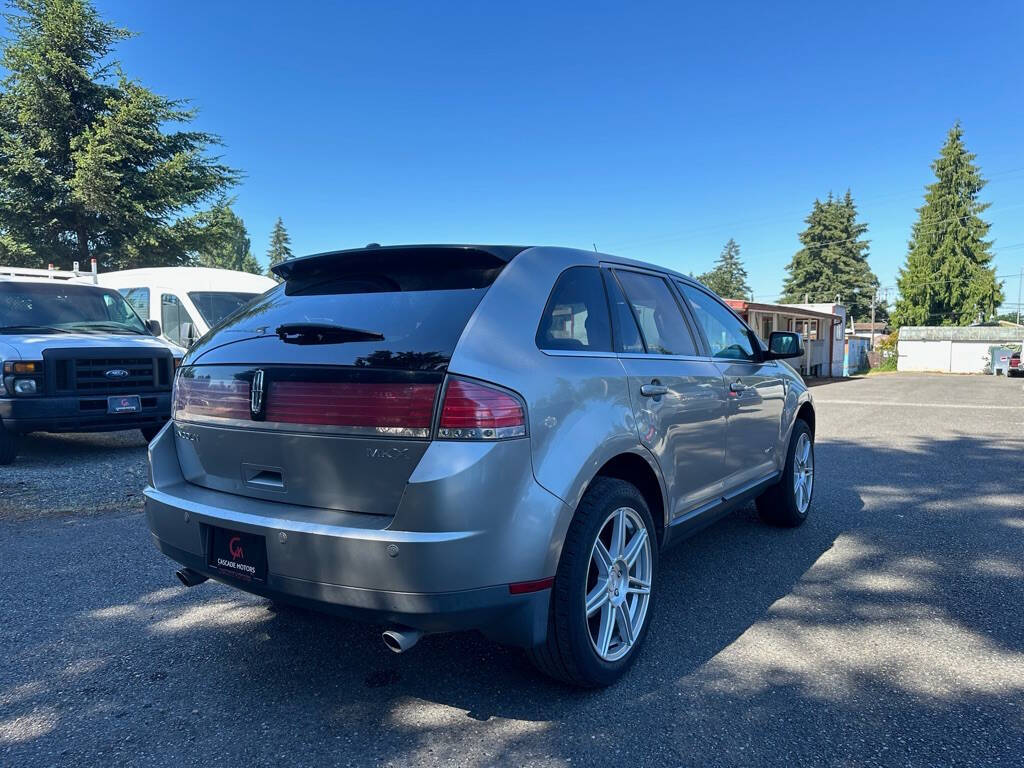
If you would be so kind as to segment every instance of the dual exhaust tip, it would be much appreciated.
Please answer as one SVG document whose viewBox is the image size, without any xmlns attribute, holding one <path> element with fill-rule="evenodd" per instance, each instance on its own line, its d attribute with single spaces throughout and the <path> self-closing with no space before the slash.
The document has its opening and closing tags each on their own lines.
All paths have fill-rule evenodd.
<svg viewBox="0 0 1024 768">
<path fill-rule="evenodd" d="M 423 637 L 423 632 L 412 628 L 400 627 L 386 630 L 382 633 L 383 641 L 387 648 L 398 655 L 411 649 Z M 203 583 L 210 578 L 189 568 L 181 568 L 174 573 L 184 586 L 193 587 Z"/>
</svg>

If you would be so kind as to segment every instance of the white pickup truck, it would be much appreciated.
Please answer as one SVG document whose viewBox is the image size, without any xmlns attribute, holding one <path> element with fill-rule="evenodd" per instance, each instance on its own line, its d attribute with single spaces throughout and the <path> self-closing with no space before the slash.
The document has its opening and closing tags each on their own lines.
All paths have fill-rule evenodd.
<svg viewBox="0 0 1024 768">
<path fill-rule="evenodd" d="M 175 370 L 186 350 L 160 338 L 159 322 L 143 321 L 117 290 L 76 282 L 74 273 L 0 267 L 0 466 L 16 459 L 20 436 L 31 431 L 64 432 L 92 432 L 140 429 L 145 439 L 152 439 L 170 417 L 171 391 Z"/>
</svg>

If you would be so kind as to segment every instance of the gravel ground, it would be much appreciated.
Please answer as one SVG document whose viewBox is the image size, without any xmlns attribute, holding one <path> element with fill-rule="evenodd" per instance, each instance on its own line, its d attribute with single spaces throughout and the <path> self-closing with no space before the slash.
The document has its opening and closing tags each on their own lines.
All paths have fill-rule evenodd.
<svg viewBox="0 0 1024 768">
<path fill-rule="evenodd" d="M 812 516 L 802 528 L 788 532 L 764 527 L 746 507 L 665 555 L 660 576 L 660 599 L 645 650 L 629 675 L 612 690 L 585 693 L 561 688 L 536 674 L 519 651 L 498 647 L 473 634 L 428 637 L 401 658 L 386 652 L 375 629 L 306 612 L 273 610 L 267 602 L 212 583 L 188 591 L 174 583 L 171 564 L 153 550 L 139 509 L 146 451 L 136 435 L 32 438 L 24 460 L 0 471 L 0 649 L 0 765 L 102 765 L 681 766 L 685 765 L 1018 766 L 1024 764 L 1024 513 L 1020 499 L 1024 449 L 1024 392 L 1020 380 L 971 377 L 887 376 L 825 384 L 813 390 L 818 403 L 818 483 Z"/>
</svg>

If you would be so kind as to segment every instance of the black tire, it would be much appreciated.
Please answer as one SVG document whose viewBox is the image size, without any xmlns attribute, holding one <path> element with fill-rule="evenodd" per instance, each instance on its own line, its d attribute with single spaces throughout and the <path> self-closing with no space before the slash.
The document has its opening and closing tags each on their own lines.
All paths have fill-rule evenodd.
<svg viewBox="0 0 1024 768">
<path fill-rule="evenodd" d="M 164 423 L 159 425 L 155 425 L 143 427 L 140 428 L 140 432 L 147 443 L 152 441 L 163 427 Z"/>
<path fill-rule="evenodd" d="M 592 484 L 579 504 L 566 536 L 551 595 L 546 643 L 528 651 L 529 658 L 539 670 L 556 679 L 575 686 L 591 688 L 608 686 L 617 681 L 634 661 L 649 629 L 654 602 L 658 560 L 658 545 L 655 526 L 644 498 L 636 487 L 622 480 L 599 477 Z M 585 612 L 585 601 L 588 575 L 591 571 L 591 553 L 597 538 L 612 513 L 622 507 L 629 507 L 637 512 L 645 528 L 650 545 L 651 579 L 650 596 L 641 628 L 624 656 L 614 661 L 608 661 L 599 656 L 593 644 Z"/>
<path fill-rule="evenodd" d="M 12 464 L 17 456 L 18 442 L 18 435 L 8 430 L 0 422 L 0 466 Z"/>
<path fill-rule="evenodd" d="M 756 500 L 756 505 L 760 518 L 768 524 L 784 527 L 797 527 L 805 522 L 813 500 L 814 483 L 812 481 L 807 505 L 801 510 L 797 500 L 794 472 L 796 448 L 802 434 L 806 435 L 810 443 L 810 453 L 813 467 L 813 435 L 808 424 L 801 419 L 797 419 L 794 424 L 790 438 L 785 466 L 780 481 L 760 495 Z"/>
</svg>

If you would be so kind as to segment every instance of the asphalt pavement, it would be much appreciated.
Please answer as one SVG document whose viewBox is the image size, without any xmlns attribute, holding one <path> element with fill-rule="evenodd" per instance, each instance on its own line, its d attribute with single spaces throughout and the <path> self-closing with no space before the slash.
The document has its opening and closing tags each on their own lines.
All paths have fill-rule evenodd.
<svg viewBox="0 0 1024 768">
<path fill-rule="evenodd" d="M 140 506 L 146 449 L 138 434 L 30 437 L 20 462 L 0 471 L 0 765 L 279 766 L 291 765 L 482 766 L 811 766 L 1024 766 L 1024 378 L 889 375 L 818 385 L 817 478 L 811 518 L 796 531 L 765 527 L 747 506 L 663 556 L 652 630 L 637 664 L 618 686 L 594 693 L 569 690 L 537 674 L 520 651 L 495 645 L 473 633 L 426 637 L 412 652 L 398 657 L 385 650 L 376 628 L 299 610 L 275 610 L 268 602 L 211 582 L 187 591 L 149 540 Z"/>
</svg>

